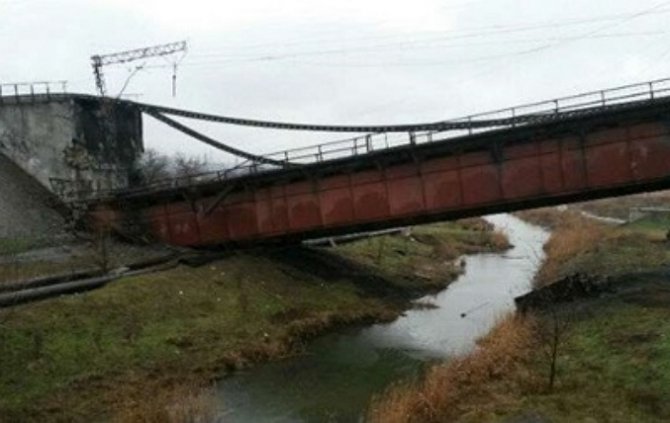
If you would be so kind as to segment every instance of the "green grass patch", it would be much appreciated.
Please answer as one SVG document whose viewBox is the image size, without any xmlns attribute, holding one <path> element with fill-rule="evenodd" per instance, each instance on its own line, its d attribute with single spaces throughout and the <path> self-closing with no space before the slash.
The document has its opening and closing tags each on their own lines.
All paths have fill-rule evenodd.
<svg viewBox="0 0 670 423">
<path fill-rule="evenodd" d="M 621 274 L 639 271 L 664 265 L 670 262 L 670 249 L 667 244 L 649 239 L 639 233 L 625 232 L 607 241 L 599 242 L 587 251 L 573 257 L 563 265 L 560 276 L 566 276 L 577 272 L 613 276 Z"/>
<path fill-rule="evenodd" d="M 163 371 L 169 372 L 166 376 L 214 371 L 222 366 L 243 364 L 249 358 L 239 355 L 246 348 L 257 349 L 258 355 L 282 350 L 275 342 L 284 342 L 293 335 L 286 316 L 299 316 L 304 324 L 315 329 L 331 324 L 336 315 L 353 320 L 363 317 L 378 317 L 388 313 L 388 306 L 378 299 L 361 297 L 355 284 L 348 280 L 325 281 L 299 269 L 290 268 L 267 259 L 244 255 L 199 268 L 180 267 L 175 270 L 120 280 L 103 289 L 86 294 L 62 298 L 0 311 L 0 414 L 18 420 L 44 418 L 73 418 L 72 413 L 89 399 L 89 407 L 104 408 L 105 399 L 89 397 L 98 391 L 82 392 L 75 388 L 79 382 L 90 388 L 95 388 L 95 381 L 123 390 L 120 380 L 130 378 L 129 374 L 159 374 Z M 85 409 L 84 416 L 96 410 Z"/>
<path fill-rule="evenodd" d="M 658 239 L 665 239 L 667 234 L 670 229 L 670 214 L 662 214 L 646 217 L 626 225 L 627 228 L 648 234 Z"/>
<path fill-rule="evenodd" d="M 449 283 L 452 267 L 437 269 L 423 277 L 417 273 L 437 257 L 494 248 L 489 227 L 472 220 L 468 223 L 439 225 L 418 229 L 413 238 L 391 236 L 383 238 L 386 245 L 377 261 L 379 239 L 365 240 L 328 250 L 279 250 L 235 255 L 199 268 L 181 266 L 172 270 L 119 280 L 102 289 L 83 294 L 53 299 L 0 311 L 0 421 L 106 421 L 129 402 L 182 383 L 209 381 L 232 369 L 244 367 L 254 362 L 283 357 L 305 338 L 339 325 L 392 319 L 400 313 L 410 295 Z M 56 263 L 20 265 L 23 274 L 43 271 Z"/>
<path fill-rule="evenodd" d="M 532 385 L 517 396 L 515 405 L 502 414 L 507 417 L 511 415 L 538 414 L 553 422 L 599 421 L 610 422 L 670 422 L 670 287 L 664 269 L 670 262 L 670 246 L 664 239 L 670 220 L 666 218 L 651 217 L 617 228 L 600 225 L 583 218 L 576 220 L 568 216 L 557 220 L 552 238 L 545 249 L 549 256 L 544 268 L 551 267 L 553 274 L 560 278 L 577 272 L 615 277 L 621 285 L 633 289 L 592 301 L 575 312 L 564 342 L 559 350 L 557 388 L 550 394 L 543 389 L 548 371 L 548 360 L 539 348 L 533 360 L 524 370 L 539 377 L 539 385 Z"/>
<path fill-rule="evenodd" d="M 0 238 L 0 256 L 7 255 L 13 255 L 22 253 L 28 251 L 37 247 L 42 244 L 38 239 L 32 238 Z"/>
<path fill-rule="evenodd" d="M 478 252 L 500 251 L 509 247 L 507 239 L 501 234 L 492 231 L 492 227 L 479 219 L 457 221 L 413 227 L 410 234 L 401 234 L 382 236 L 358 241 L 338 247 L 338 251 L 346 256 L 368 265 L 377 267 L 394 277 L 401 277 L 411 282 L 416 279 L 433 280 L 442 285 L 449 279 L 459 274 L 462 270 L 455 261 L 462 255 Z"/>
<path fill-rule="evenodd" d="M 530 394 L 523 400 L 523 408 L 536 411 L 553 422 L 598 421 L 617 422 L 665 422 L 670 420 L 670 308 L 649 308 L 639 305 L 615 301 L 593 307 L 593 317 L 576 321 L 570 327 L 566 341 L 560 348 L 558 383 L 557 388 L 550 394 Z M 533 369 L 539 374 L 546 373 L 547 360 L 537 359 Z"/>
</svg>

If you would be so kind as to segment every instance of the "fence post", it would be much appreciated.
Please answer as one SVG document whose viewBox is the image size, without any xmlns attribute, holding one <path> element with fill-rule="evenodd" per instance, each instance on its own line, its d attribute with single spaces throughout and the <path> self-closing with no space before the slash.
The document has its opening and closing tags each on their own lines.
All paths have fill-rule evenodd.
<svg viewBox="0 0 670 423">
<path fill-rule="evenodd" d="M 655 99 L 654 87 L 654 83 L 653 82 L 649 82 L 649 87 L 650 99 L 653 100 Z"/>
</svg>

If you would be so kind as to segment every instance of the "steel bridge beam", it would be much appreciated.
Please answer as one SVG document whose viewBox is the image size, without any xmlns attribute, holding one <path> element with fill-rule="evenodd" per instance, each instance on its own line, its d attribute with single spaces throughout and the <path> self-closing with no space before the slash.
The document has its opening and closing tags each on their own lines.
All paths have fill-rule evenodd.
<svg viewBox="0 0 670 423">
<path fill-rule="evenodd" d="M 268 242 L 295 242 L 304 239 L 395 227 L 547 205 L 670 188 L 670 107 L 666 104 L 657 104 L 620 111 L 607 111 L 598 115 L 576 117 L 570 121 L 545 123 L 417 146 L 412 145 L 373 154 L 320 163 L 295 169 L 287 169 L 235 179 L 235 188 L 227 189 L 231 181 L 218 181 L 198 186 L 195 208 L 171 190 L 99 202 L 92 206 L 90 216 L 96 225 L 116 225 L 129 215 L 137 217 L 144 230 L 162 242 L 186 246 L 206 246 Z"/>
</svg>

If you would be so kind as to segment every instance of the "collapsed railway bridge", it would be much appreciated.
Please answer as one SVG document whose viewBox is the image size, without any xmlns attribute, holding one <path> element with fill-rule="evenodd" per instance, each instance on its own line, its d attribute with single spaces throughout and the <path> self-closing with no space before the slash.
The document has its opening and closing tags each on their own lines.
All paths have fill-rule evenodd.
<svg viewBox="0 0 670 423">
<path fill-rule="evenodd" d="M 361 126 L 316 125 L 260 121 L 192 112 L 139 103 L 107 99 L 96 99 L 141 111 L 198 140 L 245 158 L 246 162 L 234 168 L 140 186 L 95 190 L 75 199 L 92 225 L 130 234 L 151 234 L 154 239 L 173 245 L 199 247 L 234 244 L 297 242 L 305 239 L 330 236 L 574 202 L 670 188 L 670 80 L 659 80 L 440 122 L 407 125 Z M 357 133 L 352 139 L 266 155 L 253 154 L 221 143 L 182 124 L 168 116 L 277 129 Z"/>
</svg>

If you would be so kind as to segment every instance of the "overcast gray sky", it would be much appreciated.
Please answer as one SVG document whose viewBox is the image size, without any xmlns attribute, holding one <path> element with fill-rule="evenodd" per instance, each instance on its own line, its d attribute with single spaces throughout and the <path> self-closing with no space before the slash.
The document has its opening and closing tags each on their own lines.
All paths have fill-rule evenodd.
<svg viewBox="0 0 670 423">
<path fill-rule="evenodd" d="M 670 76 L 670 1 L 590 0 L 425 0 L 403 1 L 377 0 L 243 0 L 239 1 L 181 0 L 0 0 L 0 82 L 68 79 L 70 91 L 94 93 L 94 85 L 89 56 L 99 54 L 188 39 L 190 49 L 178 68 L 178 96 L 172 99 L 170 62 L 161 58 L 140 63 L 146 68 L 133 77 L 125 93 L 141 94 L 140 101 L 243 117 L 302 122 L 366 124 L 441 120 L 505 106 Z M 236 146 L 259 153 L 341 138 L 338 134 L 310 134 L 246 129 L 197 123 L 193 126 Z M 179 135 L 146 117 L 146 145 L 169 153 L 178 151 L 207 156 L 215 162 L 224 158 L 215 150 Z M 130 65 L 105 68 L 110 94 L 117 94 L 134 68 Z"/>
</svg>

